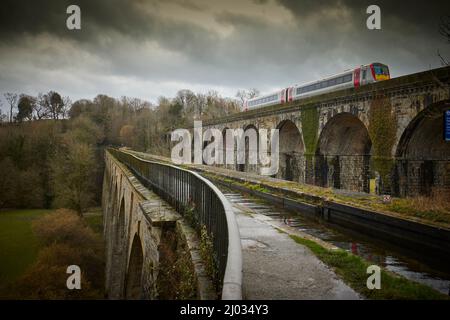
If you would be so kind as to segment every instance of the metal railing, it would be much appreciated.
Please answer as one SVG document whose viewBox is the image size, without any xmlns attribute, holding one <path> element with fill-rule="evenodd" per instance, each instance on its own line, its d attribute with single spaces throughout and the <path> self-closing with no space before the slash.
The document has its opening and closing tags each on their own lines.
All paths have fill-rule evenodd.
<svg viewBox="0 0 450 320">
<path fill-rule="evenodd" d="M 110 153 L 129 168 L 132 172 L 145 186 L 150 188 L 182 214 L 189 210 L 198 224 L 206 227 L 209 237 L 212 241 L 219 283 L 222 284 L 222 299 L 242 299 L 242 252 L 239 232 L 232 206 L 220 190 L 208 180 L 194 172 L 171 165 L 142 159 L 130 153 L 115 149 L 107 149 Z"/>
</svg>

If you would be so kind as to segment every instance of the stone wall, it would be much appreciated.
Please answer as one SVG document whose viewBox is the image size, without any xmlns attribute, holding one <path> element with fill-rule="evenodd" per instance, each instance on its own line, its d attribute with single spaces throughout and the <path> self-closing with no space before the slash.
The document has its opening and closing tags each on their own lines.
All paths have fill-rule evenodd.
<svg viewBox="0 0 450 320">
<path fill-rule="evenodd" d="M 168 288 L 159 288 L 158 285 L 161 281 L 161 274 L 167 275 L 167 272 L 161 272 L 161 257 L 170 255 L 175 262 L 183 255 L 189 257 L 184 269 L 185 277 L 173 277 L 179 280 L 174 286 L 187 287 L 179 281 L 195 281 L 185 289 L 189 296 L 179 296 L 175 295 L 171 298 L 212 299 L 218 298 L 198 253 L 199 241 L 196 234 L 172 208 L 155 194 L 143 186 L 130 172 L 126 167 L 115 159 L 110 153 L 106 151 L 105 158 L 106 163 L 104 176 L 102 202 L 103 212 L 104 237 L 106 245 L 106 291 L 109 299 L 158 299 L 162 290 L 167 297 Z M 167 252 L 167 248 L 175 248 L 173 252 Z M 167 237 L 173 233 L 177 237 Z M 168 239 L 175 243 L 165 243 Z"/>
</svg>

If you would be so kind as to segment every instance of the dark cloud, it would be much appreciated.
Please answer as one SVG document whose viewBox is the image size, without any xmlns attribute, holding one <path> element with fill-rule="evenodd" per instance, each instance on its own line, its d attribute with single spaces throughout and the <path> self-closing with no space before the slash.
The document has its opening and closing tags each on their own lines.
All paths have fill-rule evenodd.
<svg viewBox="0 0 450 320">
<path fill-rule="evenodd" d="M 364 63 L 379 61 L 389 64 L 394 75 L 400 75 L 439 66 L 438 51 L 450 58 L 450 46 L 438 32 L 438 23 L 441 16 L 450 13 L 449 1 L 420 1 L 406 2 L 382 0 L 376 2 L 382 10 L 382 30 L 373 31 L 366 29 L 366 8 L 373 2 L 364 0 L 319 1 L 309 0 L 258 0 L 236 1 L 180 0 L 157 1 L 91 0 L 28 1 L 20 0 L 3 0 L 0 15 L 0 87 L 5 90 L 26 91 L 33 94 L 41 90 L 57 89 L 77 98 L 101 92 L 117 96 L 124 94 L 155 100 L 160 94 L 171 95 L 183 88 L 205 91 L 212 88 L 230 96 L 239 88 L 258 87 L 263 91 L 316 78 Z M 82 14 L 82 31 L 69 31 L 66 27 L 66 7 L 71 4 L 80 5 Z"/>
</svg>

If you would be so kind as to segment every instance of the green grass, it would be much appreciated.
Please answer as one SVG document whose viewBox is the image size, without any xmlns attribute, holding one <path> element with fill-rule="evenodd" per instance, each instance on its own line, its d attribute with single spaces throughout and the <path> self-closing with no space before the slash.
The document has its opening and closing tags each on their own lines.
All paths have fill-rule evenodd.
<svg viewBox="0 0 450 320">
<path fill-rule="evenodd" d="M 103 224 L 102 209 L 100 208 L 92 208 L 87 212 L 83 215 L 85 220 L 90 228 L 92 228 L 94 232 L 101 234 L 103 233 Z"/>
<path fill-rule="evenodd" d="M 39 248 L 39 244 L 32 231 L 31 226 L 31 222 L 35 219 L 51 211 L 52 210 L 10 210 L 8 211 L 0 211 L 0 284 L 5 284 L 14 280 L 23 273 L 28 266 L 33 263 L 37 255 Z"/>
<path fill-rule="evenodd" d="M 327 265 L 332 268 L 341 279 L 361 295 L 368 299 L 403 299 L 407 300 L 418 299 L 429 299 L 433 300 L 442 299 L 449 299 L 449 297 L 436 291 L 429 287 L 409 280 L 403 277 L 382 269 L 381 274 L 381 289 L 369 290 L 366 285 L 367 278 L 371 275 L 366 273 L 367 267 L 372 264 L 359 257 L 354 255 L 343 250 L 328 250 L 315 242 L 293 235 L 289 236 L 297 243 L 307 247 L 322 261 Z"/>
</svg>

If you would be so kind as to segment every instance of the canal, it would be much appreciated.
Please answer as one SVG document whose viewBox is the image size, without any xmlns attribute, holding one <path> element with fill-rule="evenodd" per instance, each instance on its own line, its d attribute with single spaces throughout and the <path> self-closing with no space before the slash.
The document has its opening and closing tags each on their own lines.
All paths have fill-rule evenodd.
<svg viewBox="0 0 450 320">
<path fill-rule="evenodd" d="M 408 279 L 425 284 L 445 294 L 449 294 L 450 288 L 450 269 L 445 265 L 441 265 L 438 259 L 431 261 L 423 257 L 415 256 L 409 251 L 403 250 L 393 244 L 386 243 L 351 230 L 347 230 L 340 227 L 328 224 L 323 221 L 319 221 L 299 212 L 291 212 L 260 199 L 254 197 L 246 194 L 235 193 L 227 188 L 219 185 L 219 187 L 231 203 L 239 209 L 251 214 L 262 214 L 312 236 L 333 244 L 335 246 L 362 257 L 366 260 L 383 267 L 390 271 L 403 276 Z"/>
</svg>

